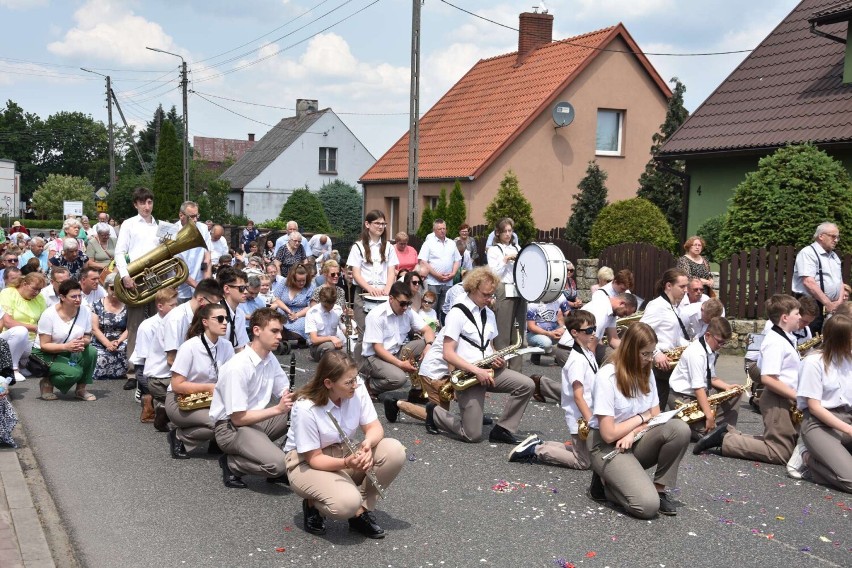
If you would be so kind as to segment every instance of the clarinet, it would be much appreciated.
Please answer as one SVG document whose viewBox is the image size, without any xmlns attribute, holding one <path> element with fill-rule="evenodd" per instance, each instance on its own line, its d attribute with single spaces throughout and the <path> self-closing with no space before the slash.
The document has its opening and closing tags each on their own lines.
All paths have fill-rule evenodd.
<svg viewBox="0 0 852 568">
<path fill-rule="evenodd" d="M 352 455 L 357 455 L 359 452 L 358 448 L 350 438 L 345 433 L 336 418 L 330 411 L 326 411 L 326 413 L 336 428 L 343 442 L 347 447 L 349 451 Z M 375 488 L 379 496 L 383 499 L 385 498 L 385 490 L 380 484 L 372 468 L 366 472 L 366 476 Z"/>
<path fill-rule="evenodd" d="M 294 384 L 295 380 L 296 368 L 296 364 L 295 353 L 291 353 L 289 365 L 288 377 L 289 381 L 289 391 L 290 393 L 294 392 L 295 388 Z M 287 421 L 287 425 L 288 431 L 291 424 L 292 411 L 288 414 Z"/>
</svg>

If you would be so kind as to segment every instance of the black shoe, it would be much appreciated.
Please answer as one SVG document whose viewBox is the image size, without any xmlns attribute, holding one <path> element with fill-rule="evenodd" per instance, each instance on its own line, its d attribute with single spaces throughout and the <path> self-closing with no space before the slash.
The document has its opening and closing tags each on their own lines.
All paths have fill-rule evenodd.
<svg viewBox="0 0 852 568">
<path fill-rule="evenodd" d="M 607 502 L 604 485 L 602 480 L 598 474 L 592 471 L 592 478 L 589 490 L 590 497 L 595 501 L 600 502 Z"/>
<path fill-rule="evenodd" d="M 266 478 L 267 483 L 275 484 L 280 483 L 289 486 L 290 484 L 288 476 L 286 472 L 278 477 Z"/>
<path fill-rule="evenodd" d="M 348 519 L 350 529 L 356 531 L 369 538 L 378 539 L 384 538 L 385 534 L 384 530 L 377 524 L 371 512 L 367 511 L 358 516 Z"/>
<path fill-rule="evenodd" d="M 207 453 L 210 455 L 221 455 L 224 453 L 213 438 L 209 443 Z"/>
<path fill-rule="evenodd" d="M 427 397 L 424 395 L 424 391 L 417 389 L 410 389 L 407 396 L 407 402 L 414 404 L 422 404 Z"/>
<path fill-rule="evenodd" d="M 727 425 L 723 424 L 698 440 L 693 449 L 693 454 L 698 455 L 707 450 L 712 448 L 721 447 L 724 438 L 727 432 Z"/>
<path fill-rule="evenodd" d="M 163 432 L 169 432 L 168 424 L 169 420 L 164 406 L 160 405 L 155 408 L 155 415 L 153 424 L 156 430 Z"/>
<path fill-rule="evenodd" d="M 530 356 L 530 360 L 532 364 L 540 366 L 541 364 L 541 355 L 540 353 L 538 354 L 533 354 Z"/>
<path fill-rule="evenodd" d="M 537 461 L 535 450 L 542 442 L 537 435 L 531 435 L 512 449 L 508 457 L 509 462 L 516 462 L 533 463 Z"/>
<path fill-rule="evenodd" d="M 124 385 L 123 386 L 123 390 L 132 390 L 136 389 L 137 385 L 137 380 L 135 379 L 128 379 Z"/>
<path fill-rule="evenodd" d="M 425 407 L 426 411 L 425 428 L 428 433 L 434 435 L 439 435 L 440 432 L 436 425 L 434 421 L 434 411 L 436 404 L 432 402 L 428 402 Z"/>
<path fill-rule="evenodd" d="M 233 474 L 227 463 L 227 455 L 222 455 L 219 459 L 219 464 L 222 470 L 223 480 L 223 484 L 228 488 L 246 488 L 247 486 L 242 480 L 240 476 Z"/>
<path fill-rule="evenodd" d="M 385 415 L 387 420 L 391 423 L 395 423 L 397 420 L 399 412 L 399 409 L 397 405 L 397 400 L 393 398 L 385 398 L 383 402 Z"/>
<path fill-rule="evenodd" d="M 507 430 L 499 425 L 495 425 L 492 429 L 489 435 L 489 442 L 494 443 L 498 443 L 519 444 L 521 440 L 520 440 Z"/>
<path fill-rule="evenodd" d="M 677 512 L 674 504 L 671 500 L 667 493 L 663 492 L 658 492 L 660 503 L 659 513 L 663 515 L 672 516 L 676 516 Z"/>
<path fill-rule="evenodd" d="M 309 533 L 317 535 L 322 535 L 326 533 L 325 520 L 320 514 L 316 508 L 308 505 L 308 500 L 304 499 L 302 505 L 304 520 L 304 530 Z"/>
<path fill-rule="evenodd" d="M 172 458 L 177 459 L 188 459 L 189 457 L 183 442 L 178 439 L 176 435 L 176 430 L 170 430 L 168 434 L 169 447 Z"/>
<path fill-rule="evenodd" d="M 493 419 L 487 416 L 483 415 L 482 424 L 488 426 L 493 425 L 494 422 Z"/>
</svg>

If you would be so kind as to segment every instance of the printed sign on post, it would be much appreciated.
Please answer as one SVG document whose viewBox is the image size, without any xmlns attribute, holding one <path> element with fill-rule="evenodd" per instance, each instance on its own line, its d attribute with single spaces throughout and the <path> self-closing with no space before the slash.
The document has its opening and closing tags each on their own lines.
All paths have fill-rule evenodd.
<svg viewBox="0 0 852 568">
<path fill-rule="evenodd" d="M 74 215 L 80 218 L 83 214 L 83 201 L 63 201 L 63 216 Z"/>
</svg>

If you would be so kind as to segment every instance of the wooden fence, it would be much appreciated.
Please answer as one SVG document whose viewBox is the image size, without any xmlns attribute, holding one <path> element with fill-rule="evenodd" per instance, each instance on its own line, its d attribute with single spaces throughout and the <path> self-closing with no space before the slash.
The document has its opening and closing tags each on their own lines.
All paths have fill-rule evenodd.
<svg viewBox="0 0 852 568">
<path fill-rule="evenodd" d="M 671 252 L 656 247 L 650 244 L 642 243 L 624 243 L 613 245 L 602 250 L 598 256 L 600 266 L 609 266 L 614 272 L 626 268 L 633 272 L 635 283 L 632 292 L 647 301 L 653 299 L 655 295 L 655 286 L 661 275 L 668 269 L 675 266 L 676 262 Z"/>
</svg>

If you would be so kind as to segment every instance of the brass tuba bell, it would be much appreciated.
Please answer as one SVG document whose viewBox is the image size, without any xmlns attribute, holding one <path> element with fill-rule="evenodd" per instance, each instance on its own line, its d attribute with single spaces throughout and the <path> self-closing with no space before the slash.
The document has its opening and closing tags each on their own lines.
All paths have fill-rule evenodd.
<svg viewBox="0 0 852 568">
<path fill-rule="evenodd" d="M 179 258 L 173 258 L 179 253 L 205 245 L 204 239 L 194 223 L 190 222 L 179 231 L 174 239 L 167 240 L 150 252 L 131 262 L 128 266 L 128 275 L 134 280 L 136 288 L 126 290 L 120 278 L 116 278 L 114 286 L 116 295 L 122 302 L 129 306 L 138 306 L 143 305 L 151 301 L 159 290 L 168 287 L 177 287 L 188 279 L 188 268 L 185 262 Z"/>
</svg>

